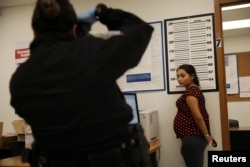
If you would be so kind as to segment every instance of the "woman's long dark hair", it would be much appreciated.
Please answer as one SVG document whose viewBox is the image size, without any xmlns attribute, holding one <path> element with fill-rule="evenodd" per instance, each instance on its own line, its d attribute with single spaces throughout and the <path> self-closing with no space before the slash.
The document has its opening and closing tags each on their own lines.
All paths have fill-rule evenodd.
<svg viewBox="0 0 250 167">
<path fill-rule="evenodd" d="M 76 24 L 77 20 L 76 14 L 74 9 L 69 0 L 37 0 L 32 19 L 32 27 L 38 35 L 47 32 L 52 32 L 50 31 L 57 32 L 69 32 L 74 24 Z"/>
<path fill-rule="evenodd" d="M 189 64 L 182 64 L 184 65 L 180 65 L 177 70 L 178 71 L 180 69 L 182 69 L 188 73 L 189 75 L 193 75 L 194 76 L 194 80 L 193 80 L 196 85 L 199 86 L 200 86 L 199 80 L 194 66 Z"/>
</svg>

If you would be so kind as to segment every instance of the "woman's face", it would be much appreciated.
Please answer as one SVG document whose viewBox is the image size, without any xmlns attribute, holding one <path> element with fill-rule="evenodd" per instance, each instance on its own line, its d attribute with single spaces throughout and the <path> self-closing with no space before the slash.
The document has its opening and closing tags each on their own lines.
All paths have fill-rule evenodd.
<svg viewBox="0 0 250 167">
<path fill-rule="evenodd" d="M 180 86 L 187 87 L 188 87 L 192 84 L 194 84 L 193 80 L 194 78 L 194 76 L 189 74 L 183 69 L 178 69 L 177 72 L 177 80 Z"/>
</svg>

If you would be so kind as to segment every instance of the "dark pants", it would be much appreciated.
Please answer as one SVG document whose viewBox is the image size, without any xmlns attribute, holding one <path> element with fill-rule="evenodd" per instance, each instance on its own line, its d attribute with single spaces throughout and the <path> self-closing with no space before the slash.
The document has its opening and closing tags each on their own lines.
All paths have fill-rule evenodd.
<svg viewBox="0 0 250 167">
<path fill-rule="evenodd" d="M 47 150 L 45 152 L 43 147 L 40 147 L 38 143 L 34 142 L 32 145 L 32 150 L 26 148 L 22 155 L 22 159 L 26 162 L 30 162 L 32 167 L 105 167 L 147 167 L 151 167 L 151 162 L 150 157 L 148 151 L 149 145 L 144 135 L 144 132 L 140 124 L 138 124 L 128 126 L 128 136 L 119 144 L 115 146 L 106 148 L 107 149 L 101 149 L 92 153 L 87 154 L 83 154 L 72 155 L 70 154 L 66 156 L 60 155 L 60 152 L 54 155 L 50 154 L 49 156 Z"/>
<path fill-rule="evenodd" d="M 139 147 L 135 146 L 135 147 L 127 149 L 122 150 L 118 147 L 110 150 L 104 151 L 99 153 L 91 154 L 87 156 L 84 155 L 79 157 L 79 156 L 68 157 L 48 158 L 49 157 L 39 156 L 35 157 L 36 161 L 32 161 L 31 167 L 107 167 L 151 167 L 150 157 L 148 153 L 144 154 L 144 157 L 142 157 L 142 149 Z"/>
<path fill-rule="evenodd" d="M 204 151 L 207 145 L 207 142 L 205 138 L 204 137 L 196 136 L 189 136 L 182 139 L 182 141 L 181 152 L 185 162 L 186 166 L 187 167 L 203 167 L 204 157 Z"/>
</svg>

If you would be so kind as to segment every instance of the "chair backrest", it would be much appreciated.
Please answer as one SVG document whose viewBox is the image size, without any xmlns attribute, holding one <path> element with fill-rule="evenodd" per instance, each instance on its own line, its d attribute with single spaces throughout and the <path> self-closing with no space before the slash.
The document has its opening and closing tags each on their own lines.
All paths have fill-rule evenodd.
<svg viewBox="0 0 250 167">
<path fill-rule="evenodd" d="M 9 147 L 12 153 L 12 156 L 16 156 L 21 155 L 22 152 L 25 148 L 25 142 L 23 141 L 13 141 L 9 143 Z"/>
<path fill-rule="evenodd" d="M 229 125 L 230 129 L 232 127 L 239 127 L 239 121 L 234 119 L 229 119 Z"/>
</svg>

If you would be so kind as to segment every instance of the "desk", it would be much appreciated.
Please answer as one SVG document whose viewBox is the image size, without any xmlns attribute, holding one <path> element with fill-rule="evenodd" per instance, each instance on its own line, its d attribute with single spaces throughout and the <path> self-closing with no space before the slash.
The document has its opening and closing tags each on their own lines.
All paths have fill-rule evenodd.
<svg viewBox="0 0 250 167">
<path fill-rule="evenodd" d="M 0 140 L 0 147 L 3 147 L 1 148 L 5 147 L 9 147 L 9 143 L 14 142 L 12 141 L 17 141 L 17 137 L 18 138 L 16 134 L 8 134 L 10 135 L 3 134 Z"/>
<path fill-rule="evenodd" d="M 14 156 L 16 157 L 7 158 L 0 160 L 0 167 L 30 167 L 29 163 L 25 163 L 21 162 L 21 156 Z"/>
<path fill-rule="evenodd" d="M 150 147 L 149 152 L 150 154 L 155 152 L 159 149 L 161 145 L 160 144 L 160 140 L 157 140 L 150 142 Z"/>
<path fill-rule="evenodd" d="M 17 135 L 15 134 L 3 134 L 1 138 L 0 139 L 0 159 L 8 158 L 13 156 L 12 150 L 11 150 L 9 146 L 10 146 L 10 143 L 17 141 Z"/>
<path fill-rule="evenodd" d="M 0 167 L 29 167 L 31 166 L 27 163 L 22 163 L 21 160 L 21 156 L 16 156 L 14 157 L 2 159 L 0 161 Z M 150 146 L 149 151 L 151 158 L 152 164 L 153 162 L 153 167 L 157 167 L 158 165 L 157 166 L 156 151 L 160 148 L 161 144 L 160 146 L 160 140 L 157 140 L 150 142 Z"/>
<path fill-rule="evenodd" d="M 160 150 L 161 143 L 160 145 L 160 140 L 156 140 L 151 142 L 150 141 L 150 146 L 149 150 L 150 156 L 152 163 L 153 167 L 157 167 L 158 166 L 157 162 L 158 164 L 156 156 L 156 152 L 159 148 Z"/>
<path fill-rule="evenodd" d="M 234 128 L 229 128 L 230 136 L 230 140 L 231 150 L 250 150 L 250 127 L 232 127 Z"/>
</svg>

